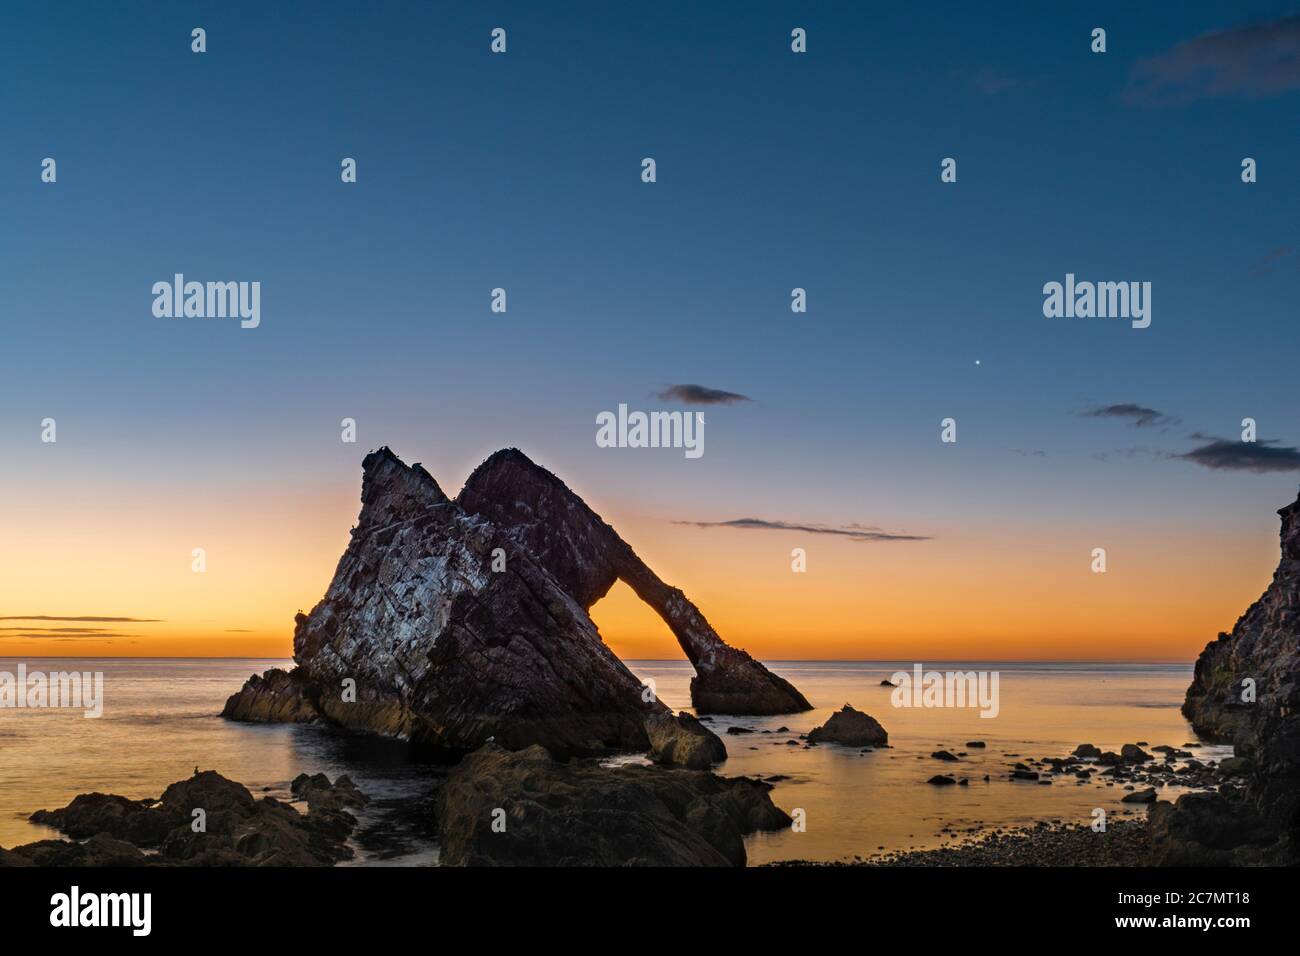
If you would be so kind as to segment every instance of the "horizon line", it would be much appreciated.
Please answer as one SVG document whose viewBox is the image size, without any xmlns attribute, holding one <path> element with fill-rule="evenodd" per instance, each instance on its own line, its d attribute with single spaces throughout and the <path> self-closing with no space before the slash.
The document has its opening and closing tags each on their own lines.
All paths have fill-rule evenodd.
<svg viewBox="0 0 1300 956">
<path fill-rule="evenodd" d="M 293 658 L 244 656 L 126 655 L 105 656 L 85 655 L 44 655 L 6 656 L 0 655 L 0 661 L 41 659 L 48 660 L 64 659 L 71 660 L 127 660 L 252 661 L 291 661 Z M 1194 664 L 1195 659 L 1168 658 L 953 658 L 938 657 L 930 659 L 937 662 L 1028 663 L 1049 663 L 1066 664 L 1071 663 Z M 896 663 L 906 660 L 899 658 L 754 658 L 768 663 Z M 678 663 L 690 665 L 690 661 L 684 658 L 618 658 L 622 663 Z M 912 661 L 913 665 L 925 663 L 920 661 Z"/>
</svg>

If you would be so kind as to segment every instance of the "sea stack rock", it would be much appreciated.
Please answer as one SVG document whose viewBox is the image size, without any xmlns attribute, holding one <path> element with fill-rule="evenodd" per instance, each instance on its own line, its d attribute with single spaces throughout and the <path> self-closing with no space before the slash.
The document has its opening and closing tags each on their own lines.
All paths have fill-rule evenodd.
<svg viewBox="0 0 1300 956">
<path fill-rule="evenodd" d="M 635 553 L 629 545 L 554 474 L 540 467 L 515 448 L 494 453 L 471 474 L 456 501 L 465 512 L 482 517 L 507 533 L 518 549 L 534 556 L 585 611 L 606 595 L 616 580 L 622 580 L 666 622 L 697 673 L 691 683 L 692 705 L 701 714 L 773 715 L 811 710 L 811 705 L 793 685 L 772 673 L 744 651 L 728 646 L 681 591 L 664 583 Z"/>
<path fill-rule="evenodd" d="M 1234 744 L 1236 756 L 1250 758 L 1244 799 L 1224 807 L 1222 829 L 1263 834 L 1261 846 L 1237 848 L 1235 862 L 1300 863 L 1300 703 L 1300 503 L 1299 499 L 1278 512 L 1281 517 L 1281 559 L 1272 581 L 1261 597 L 1243 614 L 1229 634 L 1221 634 L 1200 653 L 1182 711 L 1202 738 Z M 1209 801 L 1194 802 L 1185 797 L 1159 815 L 1161 834 L 1178 838 L 1170 858 L 1184 862 L 1196 858 L 1192 844 L 1212 842 L 1214 823 L 1207 822 Z M 1253 681 L 1254 701 L 1242 698 L 1249 681 Z"/>
<path fill-rule="evenodd" d="M 831 716 L 825 724 L 810 731 L 807 738 L 810 743 L 830 742 L 857 747 L 886 745 L 888 740 L 887 732 L 880 723 L 870 716 L 857 710 L 846 703 L 842 709 Z M 950 759 L 957 759 L 949 754 Z"/>
<path fill-rule="evenodd" d="M 364 460 L 361 515 L 327 592 L 311 613 L 296 618 L 293 671 L 273 670 L 252 679 L 226 702 L 224 717 L 249 721 L 324 721 L 432 745 L 458 757 L 491 740 L 512 751 L 538 743 L 560 757 L 647 750 L 659 762 L 700 768 L 725 756 L 725 749 L 714 733 L 688 717 L 671 714 L 605 645 L 585 609 L 595 598 L 576 598 L 568 588 L 579 578 L 536 555 L 518 528 L 498 525 L 486 513 L 486 497 L 476 496 L 484 514 L 451 501 L 420 465 L 407 466 L 385 447 Z M 509 474 L 543 475 L 572 500 L 535 495 L 531 499 L 540 509 L 552 504 L 591 512 L 556 479 L 516 452 L 488 459 L 510 463 Z M 766 673 L 777 692 L 784 683 L 751 660 L 752 668 L 730 668 L 740 693 L 752 693 L 757 679 Z M 557 537 L 581 527 L 576 517 L 553 514 Z M 719 641 L 713 659 L 750 660 Z M 544 543 L 544 522 L 539 518 L 533 534 Z M 520 486 L 507 481 L 500 491 L 512 495 Z"/>
</svg>

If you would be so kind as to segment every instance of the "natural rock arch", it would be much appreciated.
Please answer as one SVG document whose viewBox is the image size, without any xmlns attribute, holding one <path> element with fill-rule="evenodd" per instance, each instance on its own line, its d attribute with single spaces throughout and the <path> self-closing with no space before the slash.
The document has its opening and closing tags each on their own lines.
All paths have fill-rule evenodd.
<svg viewBox="0 0 1300 956">
<path fill-rule="evenodd" d="M 517 449 L 505 449 L 492 455 L 472 473 L 455 501 L 465 512 L 486 518 L 542 564 L 583 608 L 588 610 L 609 591 L 616 580 L 622 580 L 665 621 L 697 673 L 691 683 L 692 703 L 699 713 L 755 714 L 784 714 L 811 709 L 809 702 L 790 683 L 772 673 L 745 652 L 727 645 L 683 592 L 665 583 L 638 557 L 630 546 L 555 475 L 539 466 Z"/>
</svg>

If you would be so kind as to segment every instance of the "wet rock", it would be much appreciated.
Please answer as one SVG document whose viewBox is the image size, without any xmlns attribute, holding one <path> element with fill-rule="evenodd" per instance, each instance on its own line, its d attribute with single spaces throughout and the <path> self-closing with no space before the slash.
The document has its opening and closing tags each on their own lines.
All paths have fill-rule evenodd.
<svg viewBox="0 0 1300 956">
<path fill-rule="evenodd" d="M 1236 776 L 1246 776 L 1255 768 L 1252 761 L 1244 757 L 1230 757 L 1220 761 L 1217 768 L 1219 773 L 1223 776 L 1231 777 Z"/>
<path fill-rule="evenodd" d="M 947 750 L 941 750 L 930 753 L 931 758 L 946 761 L 958 761 L 959 758 Z"/>
<path fill-rule="evenodd" d="M 987 744 L 983 741 L 977 741 L 970 741 L 966 742 L 965 746 L 972 749 L 985 748 Z"/>
<path fill-rule="evenodd" d="M 842 709 L 832 714 L 825 724 L 810 731 L 807 739 L 812 743 L 828 742 L 857 747 L 886 745 L 888 741 L 888 735 L 884 728 L 875 719 L 846 703 Z"/>
<path fill-rule="evenodd" d="M 1153 756 L 1140 748 L 1142 747 L 1132 744 L 1126 744 L 1121 747 L 1120 758 L 1124 763 L 1140 763 L 1152 760 Z"/>
<path fill-rule="evenodd" d="M 321 715 L 311 697 L 312 692 L 302 679 L 302 673 L 297 668 L 291 673 L 279 668 L 273 668 L 260 675 L 251 676 L 240 691 L 228 698 L 221 716 L 231 720 L 249 722 L 307 723 L 318 721 Z"/>
<path fill-rule="evenodd" d="M 936 786 L 946 786 L 953 785 L 957 782 L 952 776 L 946 775 L 935 775 L 927 780 L 927 783 Z"/>
<path fill-rule="evenodd" d="M 53 827 L 81 842 L 48 840 L 4 850 L 6 860 L 24 860 L 36 866 L 125 866 L 148 865 L 220 866 L 328 866 L 353 855 L 345 844 L 356 822 L 341 806 L 365 803 L 365 798 L 345 776 L 331 787 L 327 778 L 301 776 L 295 783 L 295 791 L 304 793 L 310 808 L 306 816 L 270 797 L 255 800 L 246 788 L 211 770 L 170 785 L 158 800 L 130 800 L 116 795 L 82 794 L 62 809 L 37 811 L 30 819 Z"/>
<path fill-rule="evenodd" d="M 452 770 L 438 797 L 442 862 L 447 865 L 570 865 L 741 866 L 745 864 L 744 835 L 755 831 L 780 829 L 790 825 L 790 817 L 770 802 L 770 785 L 745 778 L 723 778 L 707 772 L 636 766 L 608 769 L 591 760 L 556 761 L 540 746 L 512 752 L 490 744 L 471 754 Z"/>
<path fill-rule="evenodd" d="M 1079 744 L 1073 752 L 1074 756 L 1085 759 L 1099 759 L 1103 752 L 1097 747 L 1091 744 Z"/>
<path fill-rule="evenodd" d="M 1285 856 L 1286 849 L 1271 846 L 1274 835 L 1254 810 L 1238 799 L 1230 799 L 1218 793 L 1191 793 L 1180 796 L 1175 804 L 1160 800 L 1150 806 L 1147 827 L 1152 846 L 1152 864 L 1162 866 L 1212 866 L 1247 865 L 1264 863 L 1279 864 Z"/>
<path fill-rule="evenodd" d="M 689 713 L 682 711 L 676 715 L 666 714 L 647 718 L 645 725 L 650 741 L 651 758 L 663 764 L 698 770 L 703 770 L 727 758 L 726 747 L 720 738 Z"/>
<path fill-rule="evenodd" d="M 1158 794 L 1154 788 L 1147 789 L 1126 794 L 1120 801 L 1126 803 L 1155 803 Z"/>
</svg>

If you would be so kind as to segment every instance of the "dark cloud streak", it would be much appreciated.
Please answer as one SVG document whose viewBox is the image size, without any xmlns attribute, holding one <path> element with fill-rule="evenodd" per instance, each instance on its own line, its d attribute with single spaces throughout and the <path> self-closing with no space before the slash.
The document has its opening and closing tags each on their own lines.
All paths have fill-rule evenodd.
<svg viewBox="0 0 1300 956">
<path fill-rule="evenodd" d="M 931 536 L 900 534 L 885 532 L 877 528 L 858 525 L 850 525 L 839 527 L 751 518 L 741 518 L 724 521 L 711 522 L 705 521 L 676 521 L 675 524 L 693 526 L 703 528 L 734 528 L 743 529 L 792 531 L 804 533 L 836 535 L 859 541 L 881 542 L 886 541 L 914 541 L 931 540 Z"/>
<path fill-rule="evenodd" d="M 1123 403 L 1098 407 L 1082 413 L 1083 417 L 1100 418 L 1116 418 L 1128 420 L 1132 426 L 1138 428 L 1174 425 L 1178 423 L 1179 419 L 1164 414 L 1154 409 L 1131 403 Z"/>
<path fill-rule="evenodd" d="M 666 401 L 679 401 L 687 404 L 708 405 L 721 405 L 753 401 L 749 397 L 742 394 L 711 388 L 696 384 L 673 384 L 665 387 L 663 391 L 657 393 L 657 397 Z"/>
<path fill-rule="evenodd" d="M 1186 453 L 1170 456 L 1215 470 L 1234 470 L 1258 473 L 1300 471 L 1300 449 L 1289 446 L 1280 446 L 1276 440 L 1265 440 L 1254 442 L 1233 441 L 1226 439 L 1214 439 Z"/>
</svg>

